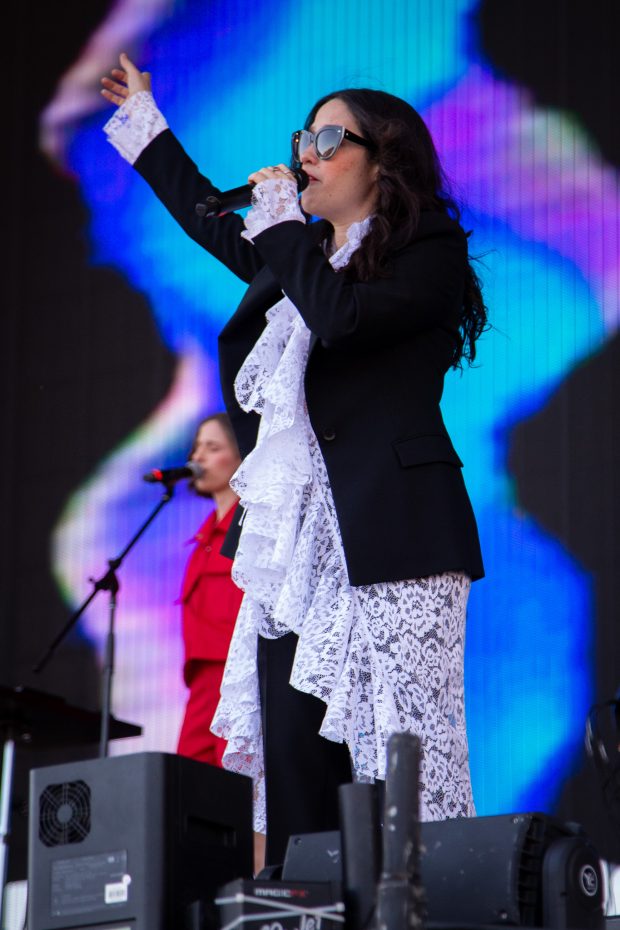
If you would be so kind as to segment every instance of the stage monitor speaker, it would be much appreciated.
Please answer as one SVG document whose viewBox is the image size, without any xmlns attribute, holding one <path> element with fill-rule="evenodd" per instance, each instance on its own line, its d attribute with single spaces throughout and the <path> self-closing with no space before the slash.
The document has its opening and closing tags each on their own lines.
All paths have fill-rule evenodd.
<svg viewBox="0 0 620 930">
<path fill-rule="evenodd" d="M 599 858 L 588 838 L 576 825 L 567 824 L 541 813 L 519 813 L 487 817 L 462 818 L 433 823 L 423 823 L 421 829 L 421 872 L 427 895 L 429 920 L 444 923 L 500 924 L 545 927 L 555 930 L 598 930 L 604 926 L 603 885 Z"/>
<path fill-rule="evenodd" d="M 588 838 L 576 827 L 540 813 L 519 813 L 506 815 L 454 819 L 420 825 L 420 870 L 426 897 L 428 922 L 430 927 L 516 926 L 544 927 L 553 930 L 601 930 L 604 926 L 603 884 L 599 858 Z M 338 881 L 343 879 L 340 833 L 294 835 L 289 841 L 282 874 L 290 881 Z M 345 900 L 368 890 L 348 887 L 344 881 Z M 363 923 L 351 923 L 348 911 L 347 920 L 351 930 L 362 930 Z M 347 844 L 342 845 L 346 857 Z"/>
<path fill-rule="evenodd" d="M 28 930 L 146 930 L 183 930 L 187 925 L 194 901 L 206 902 L 200 913 L 215 914 L 210 908 L 218 887 L 238 877 L 251 877 L 253 868 L 252 803 L 251 779 L 172 754 L 148 752 L 35 769 L 31 772 L 28 867 Z"/>
</svg>

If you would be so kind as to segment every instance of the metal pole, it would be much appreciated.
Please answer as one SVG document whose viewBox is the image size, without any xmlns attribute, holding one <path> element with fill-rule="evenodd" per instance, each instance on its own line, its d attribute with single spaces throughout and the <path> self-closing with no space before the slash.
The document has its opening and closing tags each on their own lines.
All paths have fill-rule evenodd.
<svg viewBox="0 0 620 930">
<path fill-rule="evenodd" d="M 0 789 L 0 896 L 0 926 L 5 927 L 4 914 L 4 899 L 8 869 L 8 841 L 10 830 L 11 798 L 14 766 L 15 740 L 9 737 L 4 741 L 2 769 L 2 779 Z"/>
</svg>

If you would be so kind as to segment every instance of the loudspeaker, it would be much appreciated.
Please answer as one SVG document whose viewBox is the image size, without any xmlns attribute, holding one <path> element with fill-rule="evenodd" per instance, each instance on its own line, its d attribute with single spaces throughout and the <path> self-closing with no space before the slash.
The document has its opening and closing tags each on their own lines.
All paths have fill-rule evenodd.
<svg viewBox="0 0 620 930">
<path fill-rule="evenodd" d="M 598 855 L 589 840 L 577 825 L 567 824 L 541 813 L 516 814 L 453 820 L 421 824 L 421 871 L 428 901 L 428 916 L 431 921 L 446 923 L 507 924 L 565 929 L 598 930 L 604 926 L 603 885 Z M 573 865 L 576 860 L 584 871 L 581 878 Z"/>
<path fill-rule="evenodd" d="M 252 779 L 175 755 L 149 752 L 73 763 L 32 770 L 30 780 L 28 875 L 28 930 L 85 930 L 95 926 L 100 930 L 180 930 L 188 925 L 189 905 L 198 900 L 212 904 L 218 887 L 238 877 L 251 877 L 253 865 L 252 808 Z"/>
<path fill-rule="evenodd" d="M 518 814 L 454 819 L 420 825 L 420 870 L 426 897 L 429 926 L 520 926 L 548 927 L 554 930 L 601 930 L 604 926 L 603 885 L 598 854 L 578 826 L 564 823 L 541 813 Z M 345 901 L 361 891 L 359 887 L 347 887 L 347 863 L 340 861 L 347 856 L 347 845 L 340 842 L 340 833 L 296 835 L 289 839 L 283 873 L 290 880 L 300 881 L 311 880 L 336 882 L 344 878 Z M 367 924 L 369 908 L 366 901 L 363 922 L 355 922 L 347 909 L 347 925 L 357 930 Z M 307 871 L 302 853 L 306 855 L 309 866 Z"/>
<path fill-rule="evenodd" d="M 341 835 L 339 831 L 333 831 L 314 834 L 300 834 L 291 836 L 288 842 L 281 876 L 283 881 L 292 882 L 324 882 L 341 883 L 343 876 L 343 869 L 341 847 Z"/>
</svg>

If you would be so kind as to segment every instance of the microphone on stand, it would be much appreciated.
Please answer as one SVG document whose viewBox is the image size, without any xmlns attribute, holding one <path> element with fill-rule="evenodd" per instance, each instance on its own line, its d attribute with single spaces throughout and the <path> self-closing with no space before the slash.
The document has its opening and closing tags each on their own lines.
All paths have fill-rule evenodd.
<svg viewBox="0 0 620 930">
<path fill-rule="evenodd" d="M 199 464 L 190 461 L 184 466 L 165 469 L 154 469 L 143 475 L 143 481 L 151 483 L 162 483 L 168 485 L 189 478 L 198 478 L 203 474 L 204 470 Z"/>
<path fill-rule="evenodd" d="M 251 197 L 254 184 L 247 184 L 209 197 L 195 205 L 195 211 L 198 216 L 205 218 L 220 216 L 251 205 Z M 298 192 L 302 192 L 307 186 L 309 182 L 308 175 L 300 168 L 291 170 L 297 182 Z"/>
<path fill-rule="evenodd" d="M 383 832 L 383 859 L 381 876 L 377 886 L 375 921 L 374 927 L 392 930 L 425 930 L 426 898 L 420 870 L 419 782 L 421 745 L 419 737 L 407 732 L 395 732 L 388 739 Z"/>
</svg>

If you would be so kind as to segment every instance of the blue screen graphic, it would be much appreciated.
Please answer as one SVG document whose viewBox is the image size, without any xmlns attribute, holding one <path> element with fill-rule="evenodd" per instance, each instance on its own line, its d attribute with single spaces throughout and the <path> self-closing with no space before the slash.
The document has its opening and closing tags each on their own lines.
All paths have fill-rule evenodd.
<svg viewBox="0 0 620 930">
<path fill-rule="evenodd" d="M 464 473 L 480 526 L 488 578 L 474 585 L 470 602 L 466 659 L 466 698 L 474 793 L 479 814 L 551 807 L 576 757 L 592 692 L 593 604 L 591 578 L 582 566 L 518 507 L 507 463 L 512 428 L 542 408 L 569 372 L 603 344 L 617 326 L 617 232 L 617 180 L 572 117 L 536 107 L 525 91 L 497 76 L 477 54 L 472 22 L 474 0 L 422 0 L 385 3 L 311 0 L 203 3 L 185 0 L 162 13 L 156 7 L 133 52 L 143 69 L 152 72 L 155 97 L 170 125 L 203 172 L 223 189 L 241 184 L 257 167 L 288 159 L 290 131 L 300 127 L 315 99 L 341 86 L 371 86 L 401 95 L 426 118 L 455 189 L 467 205 L 464 216 L 494 327 L 481 342 L 476 367 L 448 378 L 443 406 L 446 422 L 465 466 Z M 79 181 L 91 215 L 89 233 L 93 262 L 117 267 L 148 299 L 163 339 L 178 356 L 178 372 L 171 392 L 150 420 L 109 457 L 71 501 L 57 529 L 54 556 L 57 576 L 69 600 L 79 601 L 88 568 L 123 541 L 153 500 L 126 473 L 181 456 L 200 412 L 220 406 L 215 354 L 216 334 L 240 300 L 245 286 L 182 234 L 147 187 L 106 141 L 101 127 L 110 113 L 100 111 L 74 122 L 66 159 Z M 181 544 L 201 523 L 204 504 L 182 495 L 177 511 L 156 525 L 129 569 L 115 696 L 116 713 L 145 723 L 144 748 L 173 749 L 183 701 L 178 617 L 174 603 L 186 553 Z M 92 612 L 85 621 L 92 635 L 102 637 L 106 619 Z"/>
</svg>

